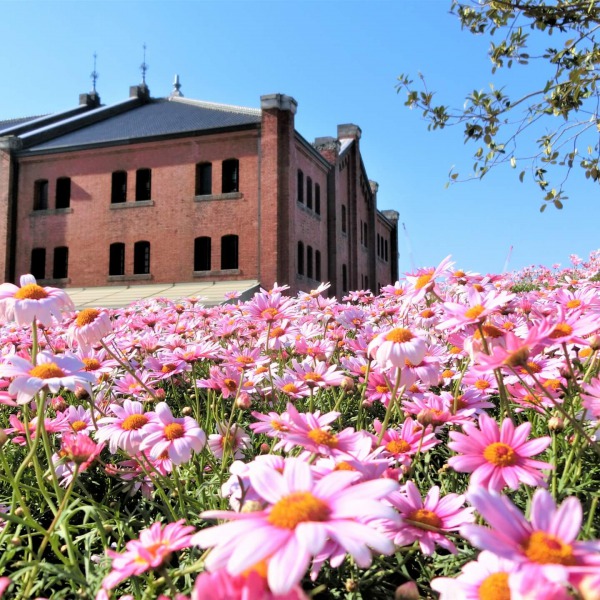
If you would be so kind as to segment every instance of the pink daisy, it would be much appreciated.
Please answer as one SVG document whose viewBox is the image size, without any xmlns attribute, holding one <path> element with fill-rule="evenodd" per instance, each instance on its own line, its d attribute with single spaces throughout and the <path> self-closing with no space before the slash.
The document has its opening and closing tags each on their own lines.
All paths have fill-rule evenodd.
<svg viewBox="0 0 600 600">
<path fill-rule="evenodd" d="M 217 458 L 222 459 L 226 452 L 229 458 L 233 457 L 238 460 L 244 456 L 244 451 L 251 447 L 251 439 L 243 428 L 235 423 L 229 430 L 225 423 L 216 423 L 217 433 L 209 435 L 208 440 L 208 445 L 211 451 Z"/>
<path fill-rule="evenodd" d="M 145 413 L 142 402 L 126 399 L 122 406 L 118 404 L 112 404 L 108 407 L 114 416 L 104 417 L 98 420 L 99 427 L 95 435 L 98 441 L 108 442 L 110 452 L 115 453 L 119 447 L 132 456 L 138 452 L 140 444 L 143 438 L 142 428 L 156 416 L 154 412 Z"/>
<path fill-rule="evenodd" d="M 387 368 L 391 366 L 401 368 L 405 366 L 407 360 L 414 365 L 420 364 L 423 360 L 427 351 L 427 344 L 425 340 L 417 335 L 408 328 L 398 327 L 391 330 L 382 332 L 374 338 L 368 346 L 368 355 L 376 359 L 381 368 Z"/>
<path fill-rule="evenodd" d="M 257 466 L 250 473 L 251 485 L 268 505 L 267 509 L 255 512 L 208 511 L 202 514 L 204 518 L 227 519 L 232 522 L 202 530 L 193 536 L 192 542 L 204 548 L 213 547 L 205 562 L 211 572 L 224 568 L 232 575 L 239 575 L 263 560 L 268 560 L 267 576 L 269 587 L 275 594 L 286 594 L 302 579 L 312 558 L 320 553 L 328 540 L 332 540 L 352 556 L 358 566 L 364 568 L 370 564 L 372 559 L 370 547 L 378 553 L 389 554 L 394 550 L 392 541 L 366 523 L 370 519 L 397 519 L 394 509 L 379 501 L 399 487 L 397 483 L 388 479 L 369 481 L 352 485 L 358 475 L 347 471 L 335 471 L 315 482 L 309 465 L 297 459 L 288 458 L 282 473 L 264 466 Z M 356 517 L 358 505 L 361 517 Z"/>
<path fill-rule="evenodd" d="M 107 549 L 108 556 L 113 559 L 111 571 L 102 581 L 102 588 L 110 590 L 126 579 L 133 575 L 138 575 L 146 571 L 160 567 L 168 558 L 172 552 L 191 546 L 191 535 L 194 530 L 194 527 L 182 525 L 185 521 L 181 520 L 174 523 L 170 523 L 162 527 L 160 523 L 155 523 L 149 528 L 141 531 L 138 540 L 132 540 L 127 543 L 125 552 L 121 554 Z"/>
<path fill-rule="evenodd" d="M 70 298 L 65 291 L 57 288 L 39 286 L 32 275 L 23 275 L 20 279 L 20 287 L 10 283 L 0 284 L 0 317 L 8 321 L 15 321 L 19 325 L 30 325 L 35 320 L 44 325 L 51 325 L 53 317 L 61 321 L 61 311 L 74 310 L 74 306 Z"/>
<path fill-rule="evenodd" d="M 37 354 L 37 362 L 35 366 L 27 360 L 17 355 L 12 355 L 6 358 L 7 364 L 0 365 L 0 375 L 13 378 L 8 390 L 9 394 L 16 395 L 18 404 L 27 404 L 41 390 L 46 389 L 53 393 L 57 393 L 62 387 L 74 391 L 79 387 L 84 388 L 91 396 L 92 392 L 90 384 L 95 382 L 95 377 L 90 373 L 84 372 L 85 364 L 73 355 L 55 355 L 44 351 Z"/>
<path fill-rule="evenodd" d="M 102 338 L 112 333 L 112 326 L 108 312 L 92 308 L 88 308 L 80 311 L 67 332 L 67 338 L 72 347 L 73 342 L 77 342 L 80 349 L 84 352 L 89 352 L 92 347 L 100 342 Z"/>
<path fill-rule="evenodd" d="M 515 491 L 523 483 L 533 486 L 545 486 L 543 474 L 539 470 L 553 468 L 551 464 L 530 459 L 543 451 L 552 443 L 549 436 L 526 441 L 532 426 L 528 421 L 515 428 L 510 419 L 505 418 L 500 428 L 495 420 L 483 413 L 479 417 L 479 429 L 473 424 L 467 423 L 463 425 L 463 433 L 451 431 L 449 435 L 453 441 L 448 444 L 449 448 L 461 455 L 449 458 L 448 464 L 457 471 L 471 473 L 470 488 L 484 487 L 489 490 L 500 492 L 506 486 Z"/>
<path fill-rule="evenodd" d="M 423 500 L 417 487 L 412 481 L 408 481 L 402 491 L 393 493 L 387 497 L 388 502 L 398 510 L 402 520 L 399 525 L 387 525 L 383 528 L 391 536 L 397 546 L 407 546 L 418 540 L 422 552 L 427 555 L 434 554 L 436 543 L 453 553 L 457 552 L 455 545 L 445 536 L 450 532 L 457 531 L 462 526 L 475 520 L 473 515 L 474 509 L 464 507 L 465 495 L 449 494 L 440 499 L 440 488 L 436 486 L 432 487 Z"/>
<path fill-rule="evenodd" d="M 150 450 L 150 458 L 156 459 L 166 452 L 174 464 L 181 464 L 190 460 L 192 450 L 199 452 L 203 449 L 206 442 L 206 435 L 199 427 L 196 421 L 192 417 L 174 418 L 168 405 L 163 401 L 156 405 L 155 414 L 152 420 L 142 428 L 141 433 L 143 439 L 140 445 L 140 451 Z"/>
<path fill-rule="evenodd" d="M 481 489 L 468 495 L 468 499 L 492 528 L 470 524 L 461 528 L 461 535 L 477 548 L 488 550 L 501 557 L 518 563 L 520 568 L 536 568 L 548 580 L 565 582 L 576 577 L 589 566 L 597 573 L 600 568 L 600 541 L 577 541 L 582 521 L 582 511 L 580 501 L 574 497 L 567 498 L 558 508 L 549 492 L 540 488 L 533 494 L 529 522 L 518 509 L 507 497 Z"/>
</svg>

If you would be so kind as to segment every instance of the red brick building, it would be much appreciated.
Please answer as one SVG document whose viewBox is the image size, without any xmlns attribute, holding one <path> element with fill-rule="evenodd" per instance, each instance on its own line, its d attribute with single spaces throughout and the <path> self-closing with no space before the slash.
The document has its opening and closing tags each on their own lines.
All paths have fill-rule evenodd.
<svg viewBox="0 0 600 600">
<path fill-rule="evenodd" d="M 361 128 L 351 124 L 338 126 L 337 137 L 323 137 L 310 144 L 295 129 L 296 100 L 283 94 L 262 95 L 260 110 L 191 100 L 176 91 L 168 98 L 151 98 L 147 86 L 131 87 L 129 100 L 103 107 L 96 94 L 81 95 L 78 107 L 60 114 L 0 122 L 0 271 L 7 282 L 28 271 L 47 284 L 63 287 L 85 287 L 212 280 L 256 280 L 268 288 L 275 282 L 289 284 L 292 292 L 312 289 L 321 281 L 331 281 L 333 294 L 341 295 L 350 289 L 377 288 L 397 280 L 397 212 L 377 210 L 377 183 L 369 181 L 360 151 Z"/>
</svg>

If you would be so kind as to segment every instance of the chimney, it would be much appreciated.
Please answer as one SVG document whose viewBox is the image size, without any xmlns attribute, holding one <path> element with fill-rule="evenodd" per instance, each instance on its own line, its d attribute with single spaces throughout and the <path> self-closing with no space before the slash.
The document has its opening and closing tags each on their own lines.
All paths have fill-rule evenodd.
<svg viewBox="0 0 600 600">
<path fill-rule="evenodd" d="M 95 108 L 99 107 L 101 103 L 100 101 L 100 97 L 98 93 L 94 91 L 89 93 L 79 95 L 79 106 L 86 106 L 89 108 Z"/>
<path fill-rule="evenodd" d="M 361 130 L 359 126 L 349 123 L 351 124 L 344 124 L 338 125 L 337 130 L 337 135 L 338 139 L 349 139 L 347 138 L 358 140 L 361 136 Z"/>
<path fill-rule="evenodd" d="M 329 136 L 315 138 L 313 146 L 330 164 L 335 164 L 339 153 L 340 144 L 338 140 L 330 136 Z"/>
<path fill-rule="evenodd" d="M 148 101 L 150 98 L 150 90 L 146 84 L 141 84 L 139 85 L 131 86 L 129 90 L 129 98 L 137 98 L 143 101 Z"/>
</svg>

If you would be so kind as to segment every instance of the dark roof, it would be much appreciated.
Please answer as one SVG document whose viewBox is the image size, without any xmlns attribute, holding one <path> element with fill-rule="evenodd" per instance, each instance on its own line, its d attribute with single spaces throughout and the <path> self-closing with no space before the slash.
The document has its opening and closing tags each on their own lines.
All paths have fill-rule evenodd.
<svg viewBox="0 0 600 600">
<path fill-rule="evenodd" d="M 10 129 L 14 127 L 40 118 L 39 116 L 32 116 L 30 117 L 26 117 L 18 118 L 7 120 L 0 120 L 0 133 L 6 129 Z"/>
<path fill-rule="evenodd" d="M 154 99 L 147 103 L 117 115 L 109 117 L 99 122 L 87 125 L 76 130 L 32 146 L 23 153 L 59 150 L 75 147 L 94 146 L 115 143 L 125 143 L 129 141 L 173 135 L 183 135 L 208 130 L 257 125 L 261 120 L 261 110 L 191 100 L 180 98 L 173 99 Z"/>
</svg>

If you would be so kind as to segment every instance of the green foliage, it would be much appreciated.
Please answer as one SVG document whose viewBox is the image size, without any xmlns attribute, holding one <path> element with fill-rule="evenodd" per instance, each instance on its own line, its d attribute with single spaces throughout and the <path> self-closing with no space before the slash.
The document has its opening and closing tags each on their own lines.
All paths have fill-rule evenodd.
<svg viewBox="0 0 600 600">
<path fill-rule="evenodd" d="M 564 186 L 574 166 L 582 169 L 585 178 L 594 183 L 600 183 L 600 146 L 598 139 L 600 120 L 597 107 L 600 100 L 597 65 L 600 61 L 600 46 L 594 37 L 600 26 L 600 3 L 596 0 L 558 0 L 552 3 L 535 0 L 482 0 L 466 2 L 452 0 L 451 12 L 458 17 L 463 28 L 473 34 L 490 36 L 489 54 L 493 74 L 499 69 L 509 69 L 515 65 L 529 65 L 538 72 L 540 68 L 548 79 L 519 97 L 514 97 L 490 84 L 490 91 L 476 90 L 466 95 L 465 106 L 456 109 L 434 102 L 434 94 L 428 90 L 423 76 L 419 74 L 422 90 L 415 89 L 413 80 L 405 75 L 400 75 L 396 90 L 407 92 L 406 106 L 420 108 L 431 130 L 459 125 L 463 130 L 465 142 L 472 142 L 476 145 L 472 173 L 467 179 L 482 178 L 490 169 L 500 165 L 509 165 L 512 170 L 523 164 L 518 176 L 521 182 L 528 176 L 538 185 L 543 195 L 542 212 L 549 203 L 561 210 L 567 197 Z M 541 54 L 530 55 L 529 49 L 542 42 L 549 44 Z M 450 173 L 451 182 L 459 181 L 459 173 Z M 536 144 L 531 152 L 531 142 Z"/>
</svg>

